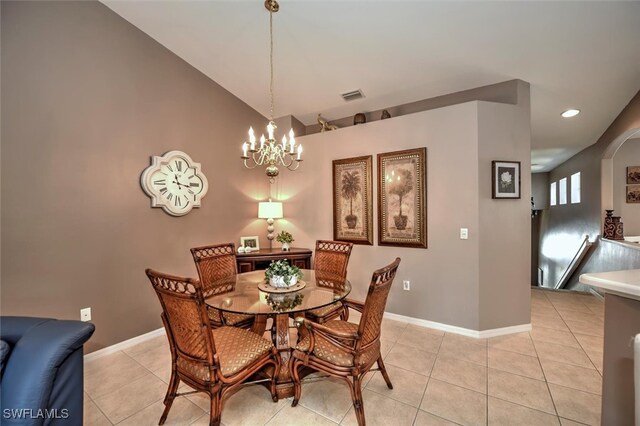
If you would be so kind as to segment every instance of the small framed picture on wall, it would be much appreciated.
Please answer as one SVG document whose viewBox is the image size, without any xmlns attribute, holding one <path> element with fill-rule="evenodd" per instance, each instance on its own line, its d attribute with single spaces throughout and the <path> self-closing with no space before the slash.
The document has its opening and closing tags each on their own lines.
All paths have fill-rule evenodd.
<svg viewBox="0 0 640 426">
<path fill-rule="evenodd" d="M 521 163 L 518 161 L 492 161 L 492 199 L 521 199 Z"/>
<path fill-rule="evenodd" d="M 636 184 L 638 185 L 628 185 L 626 188 L 626 202 L 629 203 L 640 203 L 640 184 Z"/>
<path fill-rule="evenodd" d="M 627 168 L 627 184 L 640 184 L 640 166 L 630 166 L 628 167 Z"/>
</svg>

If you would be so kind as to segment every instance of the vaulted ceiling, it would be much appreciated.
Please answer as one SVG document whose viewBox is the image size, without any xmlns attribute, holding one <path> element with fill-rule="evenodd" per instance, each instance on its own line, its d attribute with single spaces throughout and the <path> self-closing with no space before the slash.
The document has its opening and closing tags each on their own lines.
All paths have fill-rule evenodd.
<svg viewBox="0 0 640 426">
<path fill-rule="evenodd" d="M 291 114 L 307 124 L 314 123 L 319 112 L 330 120 L 517 78 L 531 83 L 532 129 L 532 163 L 537 164 L 533 171 L 550 170 L 585 147 L 593 144 L 640 88 L 640 2 L 502 2 L 350 1 L 281 0 L 280 11 L 274 15 L 276 116 Z M 102 1 L 110 8 L 264 115 L 269 116 L 269 62 L 268 14 L 261 1 L 110 1 Z M 346 103 L 339 93 L 361 88 L 366 98 Z M 578 108 L 583 112 L 570 120 L 559 115 L 568 108 Z"/>
</svg>

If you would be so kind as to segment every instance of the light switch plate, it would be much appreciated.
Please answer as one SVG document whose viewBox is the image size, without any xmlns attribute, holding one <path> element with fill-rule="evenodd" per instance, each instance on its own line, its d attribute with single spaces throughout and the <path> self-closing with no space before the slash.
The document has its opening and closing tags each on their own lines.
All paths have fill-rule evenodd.
<svg viewBox="0 0 640 426">
<path fill-rule="evenodd" d="M 460 239 L 465 240 L 469 239 L 468 238 L 468 228 L 460 228 Z"/>
</svg>

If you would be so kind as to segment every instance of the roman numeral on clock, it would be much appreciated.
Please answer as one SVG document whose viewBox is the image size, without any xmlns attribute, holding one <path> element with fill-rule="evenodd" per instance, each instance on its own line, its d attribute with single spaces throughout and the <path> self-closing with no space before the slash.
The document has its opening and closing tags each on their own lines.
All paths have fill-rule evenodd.
<svg viewBox="0 0 640 426">
<path fill-rule="evenodd" d="M 158 179 L 160 180 L 155 180 L 154 179 L 153 184 L 158 185 L 165 185 L 166 183 L 166 179 Z"/>
<path fill-rule="evenodd" d="M 167 196 L 167 200 L 170 201 L 172 200 L 173 196 L 172 192 L 171 194 L 170 192 Z"/>
<path fill-rule="evenodd" d="M 199 183 L 191 182 L 190 185 L 192 187 L 200 187 L 200 184 Z"/>
<path fill-rule="evenodd" d="M 181 198 L 177 196 L 175 199 L 175 206 L 179 207 L 180 205 L 181 207 Z"/>
<path fill-rule="evenodd" d="M 163 195 L 167 192 L 167 188 L 165 187 L 164 187 L 160 189 L 160 193 Z"/>
<path fill-rule="evenodd" d="M 180 172 L 182 171 L 182 162 L 180 161 L 176 161 L 175 163 L 177 171 Z"/>
</svg>

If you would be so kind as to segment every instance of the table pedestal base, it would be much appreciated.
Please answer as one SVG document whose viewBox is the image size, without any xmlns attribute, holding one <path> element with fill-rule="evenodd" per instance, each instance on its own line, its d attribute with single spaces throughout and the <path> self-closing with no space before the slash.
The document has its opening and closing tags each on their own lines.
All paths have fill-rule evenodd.
<svg viewBox="0 0 640 426">
<path fill-rule="evenodd" d="M 288 314 L 277 314 L 273 319 L 273 324 L 271 328 L 271 337 L 274 344 L 280 355 L 281 361 L 281 366 L 277 381 L 276 389 L 278 398 L 281 399 L 292 397 L 294 396 L 294 386 L 290 369 L 292 348 L 291 346 L 289 330 L 289 318 Z M 265 329 L 267 316 L 261 315 L 257 315 L 252 330 L 261 336 Z"/>
</svg>

